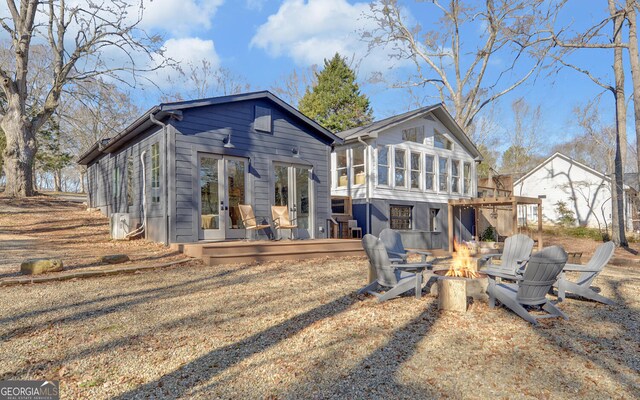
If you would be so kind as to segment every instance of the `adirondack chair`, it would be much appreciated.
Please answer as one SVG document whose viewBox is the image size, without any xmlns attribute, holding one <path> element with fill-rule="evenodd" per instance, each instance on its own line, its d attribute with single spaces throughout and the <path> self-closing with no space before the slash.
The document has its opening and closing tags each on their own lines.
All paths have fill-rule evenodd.
<svg viewBox="0 0 640 400">
<path fill-rule="evenodd" d="M 297 229 L 297 224 L 294 224 L 295 219 L 291 220 L 289 215 L 289 211 L 287 206 L 271 206 L 272 217 L 275 227 L 278 231 L 278 237 L 281 238 L 281 229 L 291 229 L 291 239 L 294 239 L 294 229 Z"/>
<path fill-rule="evenodd" d="M 422 271 L 431 265 L 427 263 L 403 264 L 394 264 L 390 261 L 384 244 L 381 240 L 370 234 L 366 234 L 362 240 L 362 244 L 369 261 L 371 267 L 375 272 L 373 277 L 374 281 L 358 291 L 358 294 L 368 293 L 376 296 L 379 302 L 385 301 L 398 296 L 414 288 L 416 298 L 420 298 L 422 287 Z M 381 289 L 386 291 L 383 293 L 378 293 Z"/>
<path fill-rule="evenodd" d="M 504 248 L 502 254 L 489 254 L 479 258 L 486 263 L 482 272 L 488 275 L 491 280 L 497 277 L 514 280 L 518 270 L 520 269 L 529 257 L 533 248 L 534 242 L 531 238 L 523 234 L 517 234 L 506 238 Z M 493 260 L 499 258 L 501 262 L 500 264 L 493 263 Z"/>
<path fill-rule="evenodd" d="M 431 255 L 431 253 L 427 251 L 413 250 L 409 250 L 405 249 L 399 232 L 385 227 L 380 234 L 380 239 L 384 243 L 389 259 L 393 262 L 406 263 L 409 254 L 418 254 L 422 256 L 422 263 L 426 262 L 426 257 Z"/>
<path fill-rule="evenodd" d="M 516 276 L 517 283 L 504 283 L 496 284 L 490 282 L 487 291 L 489 295 L 489 306 L 494 309 L 496 299 L 527 321 L 537 326 L 538 318 L 560 317 L 568 319 L 566 315 L 548 300 L 546 295 L 561 272 L 566 263 L 568 257 L 565 251 L 559 246 L 550 246 L 530 256 L 522 276 Z M 534 316 L 528 312 L 525 306 L 539 306 L 550 314 L 539 316 Z"/>
<path fill-rule="evenodd" d="M 586 265 L 570 264 L 566 264 L 563 270 L 554 286 L 557 287 L 558 295 L 558 301 L 563 301 L 567 291 L 591 300 L 597 301 L 609 305 L 615 305 L 615 302 L 597 293 L 590 288 L 590 285 L 603 269 L 614 254 L 615 246 L 613 242 L 609 241 L 598 246 L 593 256 Z M 576 282 L 569 281 L 566 277 L 564 273 L 570 271 L 581 272 Z"/>
<path fill-rule="evenodd" d="M 238 206 L 240 215 L 248 237 L 250 231 L 256 232 L 262 230 L 270 228 L 270 224 L 258 223 L 258 219 L 255 215 L 252 206 L 250 205 L 239 204 Z"/>
</svg>

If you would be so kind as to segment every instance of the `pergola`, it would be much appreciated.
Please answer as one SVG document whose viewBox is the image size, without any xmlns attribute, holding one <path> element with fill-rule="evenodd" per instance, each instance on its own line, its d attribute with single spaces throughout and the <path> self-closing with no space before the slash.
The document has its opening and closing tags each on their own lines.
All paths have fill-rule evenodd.
<svg viewBox="0 0 640 400">
<path fill-rule="evenodd" d="M 512 234 L 517 233 L 518 225 L 518 205 L 538 205 L 537 210 L 538 232 L 538 249 L 541 250 L 543 245 L 542 238 L 542 199 L 538 198 L 515 196 L 507 197 L 495 197 L 481 198 L 449 200 L 448 205 L 448 235 L 449 251 L 453 252 L 454 246 L 454 207 L 473 207 L 475 212 L 475 223 L 477 228 L 478 222 L 479 210 L 483 208 L 504 206 L 511 207 L 512 213 Z"/>
</svg>

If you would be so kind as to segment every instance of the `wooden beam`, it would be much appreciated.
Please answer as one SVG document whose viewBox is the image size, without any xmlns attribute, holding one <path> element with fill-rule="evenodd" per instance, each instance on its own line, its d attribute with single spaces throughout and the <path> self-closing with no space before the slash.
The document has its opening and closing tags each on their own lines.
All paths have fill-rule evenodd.
<svg viewBox="0 0 640 400">
<path fill-rule="evenodd" d="M 514 235 L 518 233 L 518 202 L 514 199 L 512 203 L 512 235 Z"/>
<path fill-rule="evenodd" d="M 452 204 L 448 204 L 448 244 L 449 252 L 453 254 L 454 248 L 454 212 L 454 208 Z"/>
<path fill-rule="evenodd" d="M 543 232 L 542 227 L 542 207 L 541 200 L 539 200 L 538 208 L 537 209 L 538 229 L 538 250 L 542 250 L 543 246 L 543 241 L 542 236 Z"/>
<path fill-rule="evenodd" d="M 478 241 L 480 240 L 480 234 L 478 230 L 479 228 L 479 207 L 475 206 L 474 207 L 474 216 L 475 222 L 474 220 L 475 226 L 475 240 Z"/>
</svg>

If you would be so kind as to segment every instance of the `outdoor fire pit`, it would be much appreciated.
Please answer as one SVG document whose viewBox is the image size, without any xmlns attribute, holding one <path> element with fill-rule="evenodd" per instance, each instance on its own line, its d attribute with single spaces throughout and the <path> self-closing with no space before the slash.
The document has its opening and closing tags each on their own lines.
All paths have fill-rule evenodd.
<svg viewBox="0 0 640 400">
<path fill-rule="evenodd" d="M 469 248 L 463 244 L 456 244 L 456 252 L 454 252 L 449 269 L 434 270 L 434 274 L 438 276 L 437 280 L 437 284 L 432 286 L 432 293 L 438 295 L 438 305 L 440 310 L 466 312 L 469 298 L 474 300 L 487 301 L 488 297 L 486 293 L 486 289 L 488 284 L 487 276 L 477 270 L 477 259 L 473 258 Z"/>
</svg>

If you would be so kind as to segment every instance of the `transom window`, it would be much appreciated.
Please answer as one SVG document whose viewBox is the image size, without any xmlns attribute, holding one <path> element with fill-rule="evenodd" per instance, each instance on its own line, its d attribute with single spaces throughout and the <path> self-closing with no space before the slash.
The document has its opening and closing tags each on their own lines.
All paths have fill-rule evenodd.
<svg viewBox="0 0 640 400">
<path fill-rule="evenodd" d="M 444 135 L 436 131 L 435 130 L 434 137 L 434 147 L 442 149 L 451 150 L 452 150 L 453 145 L 451 141 L 447 139 Z"/>
<path fill-rule="evenodd" d="M 342 150 L 336 150 L 336 160 L 337 182 L 337 187 L 346 187 L 348 182 L 347 173 L 347 154 L 346 149 Z"/>
<path fill-rule="evenodd" d="M 471 164 L 468 162 L 464 162 L 463 166 L 464 186 L 464 193 L 468 195 L 471 195 L 472 188 L 471 185 Z"/>
<path fill-rule="evenodd" d="M 402 141 L 408 141 L 422 144 L 424 141 L 424 126 L 415 127 L 402 130 Z"/>
<path fill-rule="evenodd" d="M 434 156 L 430 155 L 425 155 L 425 190 L 435 190 L 435 171 L 434 164 L 435 160 Z"/>
<path fill-rule="evenodd" d="M 411 169 L 410 178 L 411 179 L 410 186 L 413 189 L 420 189 L 421 161 L 421 157 L 420 153 L 416 153 L 412 152 L 410 156 L 410 165 Z"/>
<path fill-rule="evenodd" d="M 449 185 L 448 176 L 448 159 L 444 158 L 439 158 L 439 191 L 442 192 L 447 192 L 449 188 L 448 185 Z"/>
<path fill-rule="evenodd" d="M 459 188 L 460 180 L 460 171 L 459 167 L 460 163 L 456 160 L 452 160 L 451 181 L 451 191 L 454 193 L 459 193 L 460 191 L 460 186 Z"/>
<path fill-rule="evenodd" d="M 365 150 L 364 146 L 360 146 L 352 148 L 352 157 L 351 174 L 354 184 L 359 185 L 365 183 Z"/>
<path fill-rule="evenodd" d="M 395 187 L 406 187 L 406 151 L 402 149 L 395 149 Z"/>
<path fill-rule="evenodd" d="M 396 230 L 408 230 L 412 229 L 412 206 L 402 206 L 390 205 L 390 228 Z"/>
<path fill-rule="evenodd" d="M 389 185 L 389 150 L 388 146 L 378 146 L 377 151 L 377 162 L 378 166 L 377 181 L 378 185 Z"/>
</svg>

